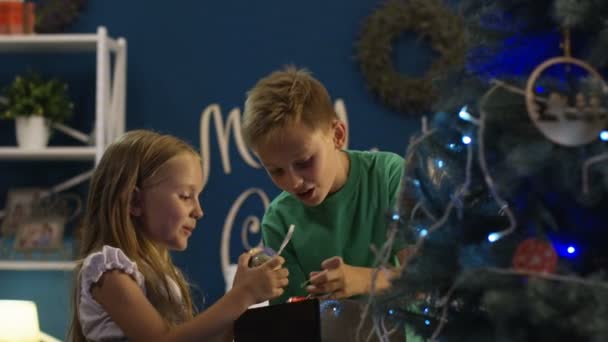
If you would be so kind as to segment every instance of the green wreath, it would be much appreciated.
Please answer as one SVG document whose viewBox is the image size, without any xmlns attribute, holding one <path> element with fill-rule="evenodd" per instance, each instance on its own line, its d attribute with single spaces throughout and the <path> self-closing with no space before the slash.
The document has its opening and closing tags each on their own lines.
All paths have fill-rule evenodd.
<svg viewBox="0 0 608 342">
<path fill-rule="evenodd" d="M 360 39 L 357 45 L 357 56 L 362 72 L 371 91 L 377 95 L 385 105 L 391 108 L 404 113 L 422 113 L 428 111 L 437 97 L 437 92 L 432 81 L 436 76 L 446 72 L 449 68 L 463 64 L 465 48 L 462 19 L 454 14 L 439 0 L 388 0 L 384 5 L 372 13 L 365 21 Z M 432 64 L 423 77 L 415 78 L 400 74 L 395 68 L 392 58 L 392 44 L 403 31 L 413 31 L 429 41 L 433 50 L 440 55 Z"/>
</svg>

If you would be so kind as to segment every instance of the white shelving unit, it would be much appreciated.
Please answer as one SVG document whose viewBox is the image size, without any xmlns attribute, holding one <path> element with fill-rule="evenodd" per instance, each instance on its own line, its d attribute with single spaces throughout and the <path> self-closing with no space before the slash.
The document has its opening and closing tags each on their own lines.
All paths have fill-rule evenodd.
<svg viewBox="0 0 608 342">
<path fill-rule="evenodd" d="M 12 147 L 0 147 L 0 159 L 7 160 L 86 160 L 94 160 L 97 152 L 95 147 L 49 147 L 45 149 L 35 150 L 23 150 Z"/>
<path fill-rule="evenodd" d="M 107 146 L 125 131 L 126 80 L 127 43 L 124 38 L 109 38 L 106 27 L 100 26 L 95 34 L 44 34 L 22 35 L 0 35 L 0 54 L 11 53 L 50 53 L 89 52 L 94 53 L 96 59 L 95 112 L 95 120 L 93 133 L 84 133 L 63 125 L 57 125 L 53 127 L 82 142 L 84 146 L 53 146 L 38 150 L 25 150 L 10 146 L 0 146 L 0 160 L 88 161 L 93 161 L 93 168 L 83 173 L 70 178 L 60 184 L 54 186 L 48 191 L 59 192 L 79 184 L 89 179 Z M 0 270 L 71 270 L 75 262 L 27 261 L 0 261 Z M 0 210 L 0 218 L 5 214 Z"/>
<path fill-rule="evenodd" d="M 75 268 L 76 262 L 72 261 L 41 261 L 21 260 L 9 261 L 5 260 L 0 262 L 0 270 L 7 270 L 30 271 L 55 271 L 53 270 L 62 271 L 70 271 Z"/>
</svg>

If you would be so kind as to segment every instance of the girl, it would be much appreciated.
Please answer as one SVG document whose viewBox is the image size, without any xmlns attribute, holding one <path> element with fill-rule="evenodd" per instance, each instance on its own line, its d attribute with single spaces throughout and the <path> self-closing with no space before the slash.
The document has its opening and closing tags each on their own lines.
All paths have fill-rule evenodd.
<svg viewBox="0 0 608 342">
<path fill-rule="evenodd" d="M 288 271 L 280 266 L 285 262 L 282 257 L 275 257 L 259 267 L 249 268 L 248 263 L 253 253 L 245 253 L 239 257 L 237 271 L 232 289 L 208 309 L 195 316 L 189 288 L 182 274 L 171 261 L 169 250 L 184 250 L 197 222 L 204 215 L 198 200 L 202 187 L 203 178 L 200 156 L 190 145 L 174 137 L 143 130 L 129 132 L 107 148 L 91 179 L 86 212 L 83 223 L 81 255 L 84 259 L 76 269 L 76 279 L 73 296 L 74 310 L 69 336 L 70 341 L 128 340 L 135 341 L 231 341 L 233 322 L 251 305 L 280 296 L 287 283 Z"/>
</svg>

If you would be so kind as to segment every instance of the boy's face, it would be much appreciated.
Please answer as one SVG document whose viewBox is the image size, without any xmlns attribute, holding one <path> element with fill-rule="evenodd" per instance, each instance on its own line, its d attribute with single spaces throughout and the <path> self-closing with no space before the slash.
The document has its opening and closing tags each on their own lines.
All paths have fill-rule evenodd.
<svg viewBox="0 0 608 342">
<path fill-rule="evenodd" d="M 199 195 L 202 190 L 203 178 L 202 169 L 198 159 L 188 153 L 184 153 L 171 158 L 159 172 L 159 181 L 149 186 L 143 185 L 142 189 L 137 190 L 134 197 L 134 203 L 131 208 L 131 215 L 139 216 L 142 227 L 153 241 L 169 249 L 176 250 L 184 250 L 188 244 L 188 240 L 194 229 L 197 221 L 203 214 L 199 201 Z"/>
<path fill-rule="evenodd" d="M 280 133 L 266 143 L 260 145 L 255 148 L 256 153 L 275 185 L 281 189 L 290 193 L 308 206 L 315 206 L 323 202 L 328 195 L 340 189 L 347 179 L 348 159 L 345 153 L 340 152 L 345 142 L 346 129 L 343 122 L 335 120 L 328 129 L 312 129 L 301 123 L 290 125 L 281 129 Z"/>
</svg>

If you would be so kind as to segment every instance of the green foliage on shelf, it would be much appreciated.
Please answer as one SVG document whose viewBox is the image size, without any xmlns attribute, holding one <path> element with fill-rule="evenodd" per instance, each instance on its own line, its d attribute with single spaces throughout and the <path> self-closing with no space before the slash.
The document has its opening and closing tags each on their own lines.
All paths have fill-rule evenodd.
<svg viewBox="0 0 608 342">
<path fill-rule="evenodd" d="M 0 103 L 0 119 L 14 119 L 18 117 L 38 116 L 42 116 L 53 122 L 62 122 L 69 118 L 73 113 L 73 104 L 69 96 L 67 84 L 56 79 L 46 80 L 36 73 L 31 72 L 26 75 L 18 75 L 8 87 L 2 91 L 4 99 Z"/>
</svg>

